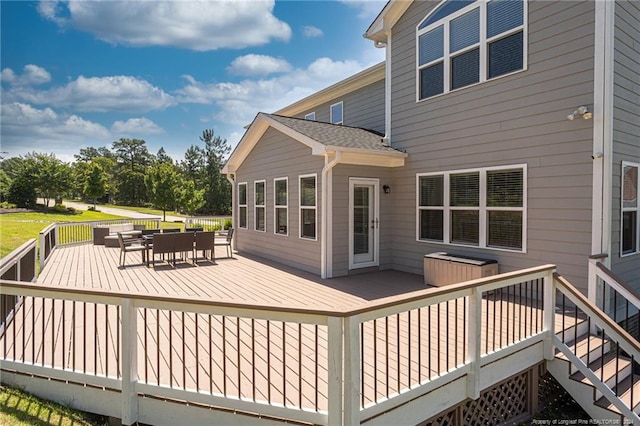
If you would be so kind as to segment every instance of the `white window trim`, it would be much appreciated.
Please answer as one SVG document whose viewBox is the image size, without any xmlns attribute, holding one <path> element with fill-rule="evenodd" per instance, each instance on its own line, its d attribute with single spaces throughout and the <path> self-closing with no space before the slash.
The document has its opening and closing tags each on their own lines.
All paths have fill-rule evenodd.
<svg viewBox="0 0 640 426">
<path fill-rule="evenodd" d="M 343 101 L 340 101 L 330 106 L 330 120 L 332 124 L 341 125 L 344 123 L 344 106 Z M 341 105 L 341 113 L 340 120 L 334 122 L 333 119 L 333 107 L 340 105 Z"/>
<path fill-rule="evenodd" d="M 266 227 L 267 229 L 266 222 L 267 224 L 266 215 L 266 180 L 258 180 L 254 181 L 254 230 L 258 232 L 266 232 Z M 257 195 L 256 184 L 263 183 L 264 192 L 263 196 L 264 200 L 264 204 L 257 204 Z M 258 226 L 257 215 L 258 208 L 262 208 L 264 211 L 264 229 L 258 229 L 257 226 Z"/>
<path fill-rule="evenodd" d="M 476 86 L 484 83 L 513 75 L 527 70 L 528 66 L 528 0 L 523 0 L 523 25 L 517 27 L 490 38 L 486 38 L 486 15 L 487 3 L 491 0 L 479 0 L 420 30 L 419 25 L 425 20 L 443 3 L 448 0 L 443 0 L 416 26 L 415 49 L 416 76 L 415 81 L 417 103 L 429 100 L 448 94 Z M 522 30 L 523 34 L 523 68 L 518 70 L 492 78 L 487 78 L 487 54 L 488 46 L 492 41 L 509 36 Z M 450 21 L 478 7 L 480 8 L 480 42 L 450 54 L 449 47 Z M 479 82 L 451 90 L 450 62 L 452 56 L 456 56 L 480 46 L 480 69 Z M 421 35 L 441 25 L 444 25 L 444 53 L 442 58 L 420 65 L 419 60 L 419 39 Z M 436 63 L 443 60 L 444 88 L 443 93 L 420 99 L 420 70 Z"/>
<path fill-rule="evenodd" d="M 317 241 L 318 237 L 318 216 L 317 212 L 318 196 L 318 184 L 317 173 L 312 174 L 298 175 L 298 179 L 299 201 L 298 199 L 299 211 L 298 215 L 299 223 L 298 230 L 299 238 L 308 241 Z M 302 196 L 302 189 L 301 180 L 304 178 L 308 178 L 313 176 L 315 183 L 315 195 L 314 206 L 302 206 L 301 200 Z M 311 209 L 315 211 L 315 238 L 306 237 L 302 235 L 302 211 L 306 209 Z"/>
<path fill-rule="evenodd" d="M 315 121 L 316 120 L 315 115 L 315 111 L 313 112 L 311 112 L 305 115 L 304 118 L 307 120 Z"/>
<path fill-rule="evenodd" d="M 528 192 L 527 164 L 519 164 L 515 165 L 509 165 L 470 169 L 453 170 L 440 172 L 416 173 L 416 242 L 446 245 L 454 246 L 471 247 L 486 250 L 504 251 L 514 253 L 527 253 L 527 210 Z M 487 172 L 501 170 L 512 170 L 515 169 L 523 169 L 523 207 L 486 207 L 487 194 L 486 181 Z M 522 211 L 522 249 L 515 249 L 496 247 L 487 245 L 487 211 Z M 449 189 L 450 175 L 455 174 L 472 173 L 479 172 L 480 180 L 480 192 L 479 207 L 451 207 Z M 454 210 L 479 210 L 479 245 L 451 242 L 450 229 L 450 213 Z M 420 178 L 427 176 L 443 176 L 443 207 L 434 206 L 427 208 L 420 207 Z M 443 241 L 420 239 L 420 210 L 443 210 Z"/>
<path fill-rule="evenodd" d="M 240 224 L 240 220 L 238 219 L 238 228 L 241 229 L 248 229 L 248 197 L 249 199 L 248 190 L 248 186 L 247 182 L 242 182 L 238 183 L 238 215 L 240 218 L 240 209 L 241 207 L 245 207 L 246 218 L 245 219 L 245 225 L 247 226 L 241 227 L 239 224 Z M 241 185 L 245 187 L 245 204 L 240 204 L 240 198 L 239 194 Z"/>
<path fill-rule="evenodd" d="M 624 186 L 624 167 L 638 167 L 638 180 L 640 181 L 640 162 L 638 163 L 623 161 L 621 168 L 620 205 L 621 209 L 620 214 L 620 236 L 619 249 L 620 257 L 627 257 L 640 254 L 640 186 L 640 182 L 637 182 L 637 193 L 636 195 L 638 202 L 636 207 L 624 207 L 624 196 L 623 192 Z M 635 251 L 623 253 L 623 233 L 622 225 L 624 212 L 630 212 L 636 211 L 636 247 Z"/>
<path fill-rule="evenodd" d="M 280 178 L 275 178 L 273 187 L 274 189 L 274 234 L 281 236 L 288 236 L 289 232 L 289 213 L 288 209 L 289 201 L 289 190 L 288 177 L 282 177 Z M 286 205 L 277 205 L 277 188 L 276 184 L 280 181 L 284 181 L 286 185 Z M 278 232 L 277 223 L 277 217 L 278 209 L 285 209 L 286 213 L 286 224 L 287 232 L 283 233 Z"/>
</svg>

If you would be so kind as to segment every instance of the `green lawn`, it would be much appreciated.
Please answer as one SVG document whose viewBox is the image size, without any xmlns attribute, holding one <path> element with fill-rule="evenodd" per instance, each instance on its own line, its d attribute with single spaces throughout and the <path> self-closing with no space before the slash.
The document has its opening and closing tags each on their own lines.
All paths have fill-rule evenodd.
<svg viewBox="0 0 640 426">
<path fill-rule="evenodd" d="M 51 213 L 43 211 L 41 212 L 24 212 L 0 214 L 0 258 L 5 256 L 31 238 L 38 238 L 40 231 L 50 224 L 56 222 L 81 222 L 97 220 L 114 219 L 122 219 L 122 217 L 97 212 L 85 211 L 81 214 L 69 214 Z"/>
<path fill-rule="evenodd" d="M 78 426 L 108 425 L 108 419 L 105 417 L 83 413 L 49 401 L 39 399 L 29 394 L 14 388 L 0 386 L 0 424 L 4 426 L 28 426 L 37 425 Z"/>
<path fill-rule="evenodd" d="M 111 204 L 97 204 L 95 209 L 100 210 L 101 206 L 107 207 L 111 207 L 131 211 L 149 214 L 163 217 L 162 216 L 163 214 L 162 210 L 152 208 L 131 206 L 126 206 Z M 187 217 L 186 215 L 178 213 L 173 211 L 167 210 L 167 214 L 172 216 Z M 87 206 L 93 206 L 92 204 L 88 204 L 78 200 L 68 200 L 74 202 L 87 204 Z"/>
</svg>

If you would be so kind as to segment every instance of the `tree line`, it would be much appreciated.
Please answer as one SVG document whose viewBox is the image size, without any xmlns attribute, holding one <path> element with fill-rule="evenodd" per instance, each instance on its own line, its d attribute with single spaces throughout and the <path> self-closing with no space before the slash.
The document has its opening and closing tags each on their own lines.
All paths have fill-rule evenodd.
<svg viewBox="0 0 640 426">
<path fill-rule="evenodd" d="M 0 201 L 22 207 L 31 208 L 35 206 L 37 197 L 43 198 L 48 208 L 50 200 L 59 201 L 63 197 L 92 202 L 95 206 L 97 202 L 106 202 L 119 205 L 154 207 L 165 211 L 178 210 L 188 214 L 225 215 L 231 213 L 231 186 L 221 171 L 225 161 L 231 149 L 226 140 L 215 135 L 213 130 L 204 130 L 199 138 L 202 144 L 192 145 L 186 150 L 183 161 L 174 161 L 162 147 L 155 155 L 150 153 L 144 140 L 123 138 L 113 142 L 111 147 L 94 147 L 82 148 L 74 155 L 75 161 L 66 163 L 49 154 L 33 152 L 23 156 L 4 159 L 0 162 Z"/>
</svg>

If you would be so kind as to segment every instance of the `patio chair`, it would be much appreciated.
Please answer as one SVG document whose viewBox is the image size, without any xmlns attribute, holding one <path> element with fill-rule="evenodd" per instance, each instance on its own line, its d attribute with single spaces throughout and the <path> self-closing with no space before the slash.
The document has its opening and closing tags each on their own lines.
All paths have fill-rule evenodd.
<svg viewBox="0 0 640 426">
<path fill-rule="evenodd" d="M 142 251 L 143 263 L 145 260 L 145 247 L 139 239 L 128 238 L 126 241 L 123 237 L 122 233 L 118 232 L 117 235 L 120 251 L 119 263 L 124 269 L 126 261 L 126 253 L 136 251 Z"/>
<path fill-rule="evenodd" d="M 176 237 L 176 233 L 159 233 L 153 235 L 153 240 L 152 255 L 153 265 L 155 268 L 155 258 L 157 254 L 161 254 L 164 260 L 164 254 L 170 255 L 169 262 L 172 258 L 175 265 L 175 249 L 174 251 Z"/>
<path fill-rule="evenodd" d="M 211 251 L 211 260 L 215 260 L 214 245 L 215 235 L 215 231 L 209 231 L 207 232 L 196 232 L 195 235 L 194 258 L 193 256 L 194 263 L 197 259 L 197 254 L 198 250 L 202 250 L 204 259 L 207 259 L 206 251 Z"/>
<path fill-rule="evenodd" d="M 216 241 L 214 242 L 214 246 L 226 246 L 227 248 L 227 257 L 229 257 L 233 258 L 232 242 L 234 230 L 234 228 L 229 228 L 228 232 L 224 241 Z"/>
<path fill-rule="evenodd" d="M 195 237 L 193 232 L 181 232 L 175 234 L 174 259 L 174 266 L 176 261 L 175 258 L 175 253 L 182 253 L 182 258 L 186 263 L 187 259 L 187 253 L 193 254 L 194 246 L 194 241 Z"/>
<path fill-rule="evenodd" d="M 180 231 L 180 229 L 178 228 L 169 228 L 161 230 L 163 231 L 161 232 L 165 233 L 179 233 Z"/>
<path fill-rule="evenodd" d="M 189 228 L 185 228 L 185 232 L 200 232 L 204 231 L 204 228 L 200 227 L 191 227 Z"/>
</svg>

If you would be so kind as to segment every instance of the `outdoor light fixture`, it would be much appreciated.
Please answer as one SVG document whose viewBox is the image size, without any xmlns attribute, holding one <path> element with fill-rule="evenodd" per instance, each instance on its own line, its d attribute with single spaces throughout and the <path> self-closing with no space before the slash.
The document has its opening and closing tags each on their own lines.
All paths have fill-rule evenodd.
<svg viewBox="0 0 640 426">
<path fill-rule="evenodd" d="M 568 121 L 569 120 L 573 120 L 579 116 L 580 116 L 584 119 L 587 120 L 592 118 L 592 112 L 590 111 L 589 110 L 587 106 L 579 106 L 577 109 L 567 116 Z"/>
<path fill-rule="evenodd" d="M 383 184 L 383 190 L 385 194 L 389 194 L 391 190 L 390 186 L 385 184 L 384 186 Z"/>
</svg>

